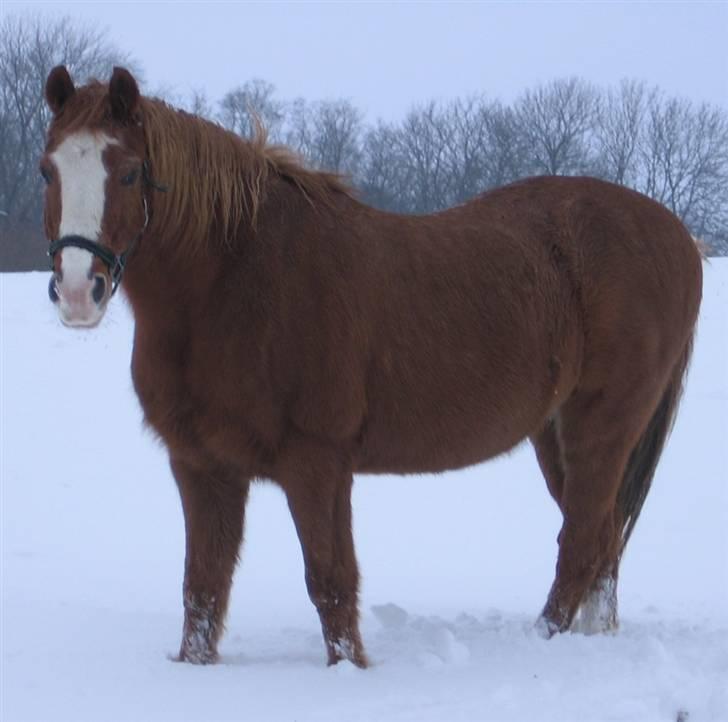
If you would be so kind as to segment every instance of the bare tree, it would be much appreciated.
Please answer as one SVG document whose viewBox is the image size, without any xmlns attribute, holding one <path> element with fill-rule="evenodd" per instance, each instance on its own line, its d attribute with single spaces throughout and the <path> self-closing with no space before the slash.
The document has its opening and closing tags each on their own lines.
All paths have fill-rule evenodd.
<svg viewBox="0 0 728 722">
<path fill-rule="evenodd" d="M 113 65 L 125 64 L 140 73 L 129 58 L 114 48 L 103 32 L 79 25 L 66 18 L 55 21 L 40 17 L 22 17 L 6 16 L 0 24 L 0 208 L 11 218 L 22 222 L 39 219 L 41 211 L 41 197 L 37 163 L 43 147 L 49 116 L 43 97 L 43 88 L 47 76 L 54 65 L 65 64 L 74 78 L 82 82 L 93 76 L 107 77 Z"/>
<path fill-rule="evenodd" d="M 206 93 L 203 89 L 195 88 L 192 92 L 185 105 L 185 109 L 189 112 L 207 119 L 213 119 L 215 114 L 211 103 Z"/>
<path fill-rule="evenodd" d="M 518 121 L 513 111 L 496 101 L 489 101 L 482 97 L 455 101 L 447 106 L 446 114 L 451 131 L 447 144 L 449 171 L 451 176 L 450 189 L 451 194 L 450 203 L 462 202 L 488 189 L 502 185 L 527 174 L 527 148 L 519 133 Z"/>
<path fill-rule="evenodd" d="M 516 112 L 511 108 L 496 102 L 487 107 L 486 118 L 488 130 L 488 152 L 486 160 L 486 182 L 488 188 L 498 187 L 529 175 L 531 171 L 528 143 L 521 136 L 519 129 L 519 122 Z"/>
<path fill-rule="evenodd" d="M 521 136 L 526 143 L 531 160 L 531 172 L 535 174 L 566 175 L 588 172 L 591 164 L 590 151 L 590 134 L 594 125 L 597 94 L 591 86 L 577 78 L 559 80 L 525 93 L 517 103 L 516 108 Z"/>
<path fill-rule="evenodd" d="M 313 130 L 310 115 L 308 102 L 302 98 L 297 98 L 286 106 L 285 135 L 285 143 L 311 164 L 311 154 L 310 150 L 313 145 Z"/>
<path fill-rule="evenodd" d="M 255 134 L 256 128 L 256 115 L 267 132 L 270 139 L 277 142 L 280 138 L 284 117 L 284 104 L 275 97 L 275 85 L 260 79 L 253 79 L 227 93 L 221 101 L 218 117 L 222 125 L 240 135 L 249 138 Z"/>
<path fill-rule="evenodd" d="M 349 100 L 326 101 L 316 104 L 313 115 L 314 141 L 315 155 L 313 159 L 317 166 L 332 171 L 352 174 L 356 172 L 359 160 L 362 128 L 362 114 Z"/>
<path fill-rule="evenodd" d="M 302 99 L 297 99 L 290 107 L 287 119 L 286 142 L 300 153 L 312 167 L 354 176 L 357 172 L 360 160 L 363 126 L 361 113 L 349 100 L 324 101 L 309 103 Z"/>
<path fill-rule="evenodd" d="M 448 204 L 459 203 L 477 194 L 485 189 L 487 181 L 488 150 L 489 140 L 487 117 L 488 110 L 483 99 L 473 97 L 463 100 L 457 100 L 447 105 L 443 112 L 451 132 L 444 137 L 446 158 L 450 180 L 449 184 Z"/>
<path fill-rule="evenodd" d="M 391 211 L 404 210 L 402 206 L 404 160 L 401 155 L 398 129 L 393 125 L 379 120 L 375 126 L 365 132 L 362 147 L 362 156 L 357 181 L 364 199 L 376 207 Z"/>
<path fill-rule="evenodd" d="M 449 125 L 446 111 L 435 102 L 431 102 L 414 108 L 407 114 L 397 135 L 399 156 L 404 164 L 403 189 L 404 205 L 408 212 L 423 213 L 445 208 L 452 193 L 451 188 L 452 179 L 449 173 L 447 156 L 453 130 Z"/>
<path fill-rule="evenodd" d="M 193 88 L 186 93 L 171 85 L 158 85 L 153 88 L 146 90 L 147 94 L 152 97 L 162 100 L 169 105 L 189 113 L 215 122 L 217 119 L 217 113 L 205 90 L 201 88 Z"/>
<path fill-rule="evenodd" d="M 724 112 L 704 104 L 696 108 L 687 100 L 666 99 L 656 94 L 651 100 L 642 153 L 644 169 L 642 190 L 671 209 L 700 237 L 725 233 L 728 221 L 728 118 Z"/>
<path fill-rule="evenodd" d="M 632 80 L 623 80 L 617 89 L 610 88 L 602 97 L 597 110 L 597 121 L 594 128 L 598 176 L 619 184 L 636 186 L 640 171 L 640 148 L 644 123 L 650 98 L 655 91 L 648 91 L 644 83 Z"/>
</svg>

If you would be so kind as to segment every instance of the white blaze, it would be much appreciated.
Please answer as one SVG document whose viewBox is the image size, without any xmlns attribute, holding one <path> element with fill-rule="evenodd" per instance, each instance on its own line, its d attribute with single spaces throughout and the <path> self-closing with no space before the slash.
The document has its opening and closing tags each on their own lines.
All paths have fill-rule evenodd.
<svg viewBox="0 0 728 722">
<path fill-rule="evenodd" d="M 63 281 L 64 286 L 71 288 L 78 288 L 88 283 L 93 259 L 93 255 L 87 250 L 75 247 L 68 247 L 61 250 Z"/>
<path fill-rule="evenodd" d="M 81 131 L 70 136 L 52 153 L 51 157 L 57 168 L 61 187 L 61 217 L 59 237 L 78 235 L 94 241 L 99 238 L 105 202 L 105 184 L 107 173 L 103 163 L 103 153 L 107 146 L 117 142 L 102 133 L 95 134 L 87 131 Z"/>
<path fill-rule="evenodd" d="M 105 184 L 107 173 L 103 163 L 103 153 L 106 147 L 116 141 L 102 133 L 80 131 L 65 139 L 50 156 L 57 168 L 61 191 L 61 214 L 59 237 L 77 235 L 96 242 L 100 234 L 105 202 Z M 70 247 L 62 250 L 62 269 L 64 277 L 71 283 L 88 277 L 93 259 L 92 254 L 82 249 Z"/>
</svg>

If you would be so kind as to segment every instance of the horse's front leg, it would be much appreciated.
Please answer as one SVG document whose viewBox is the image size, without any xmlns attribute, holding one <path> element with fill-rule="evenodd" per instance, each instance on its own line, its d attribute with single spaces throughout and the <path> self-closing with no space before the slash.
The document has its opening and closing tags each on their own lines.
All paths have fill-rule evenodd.
<svg viewBox="0 0 728 722">
<path fill-rule="evenodd" d="M 359 631 L 358 594 L 359 577 L 352 532 L 351 504 L 352 470 L 336 451 L 314 443 L 310 445 L 303 443 L 296 446 L 296 452 L 291 454 L 287 471 L 280 480 L 285 492 L 302 548 L 305 566 L 305 577 L 309 595 L 319 614 L 330 666 L 345 658 L 361 668 L 368 666 Z"/>
<path fill-rule="evenodd" d="M 249 489 L 249 480 L 238 478 L 226 470 L 209 465 L 198 465 L 172 458 L 171 465 L 180 493 L 184 513 L 186 536 L 186 554 L 183 592 L 184 610 L 184 623 L 181 647 L 177 660 L 198 664 L 214 663 L 217 659 L 217 643 L 223 631 L 232 579 L 243 534 L 244 511 Z"/>
</svg>

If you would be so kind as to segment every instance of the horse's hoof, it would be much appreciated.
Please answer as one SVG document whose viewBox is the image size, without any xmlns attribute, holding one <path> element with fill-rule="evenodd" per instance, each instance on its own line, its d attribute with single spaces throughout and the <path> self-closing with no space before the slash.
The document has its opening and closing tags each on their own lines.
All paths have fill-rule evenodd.
<svg viewBox="0 0 728 722">
<path fill-rule="evenodd" d="M 329 647 L 328 654 L 328 666 L 336 665 L 338 662 L 346 660 L 361 669 L 366 669 L 369 665 L 366 655 L 361 647 L 355 646 L 348 642 L 336 642 Z"/>
<path fill-rule="evenodd" d="M 543 616 L 540 616 L 534 626 L 537 633 L 544 639 L 549 639 L 559 632 L 560 630 L 557 624 Z"/>
<path fill-rule="evenodd" d="M 365 655 L 357 655 L 352 658 L 345 657 L 329 658 L 327 665 L 328 667 L 334 666 L 342 662 L 348 662 L 356 667 L 360 669 L 366 669 L 369 667 L 369 663 Z"/>
<path fill-rule="evenodd" d="M 206 665 L 218 663 L 219 658 L 217 652 L 207 651 L 199 651 L 181 650 L 178 655 L 170 657 L 171 661 L 178 662 L 184 662 L 196 665 Z"/>
</svg>

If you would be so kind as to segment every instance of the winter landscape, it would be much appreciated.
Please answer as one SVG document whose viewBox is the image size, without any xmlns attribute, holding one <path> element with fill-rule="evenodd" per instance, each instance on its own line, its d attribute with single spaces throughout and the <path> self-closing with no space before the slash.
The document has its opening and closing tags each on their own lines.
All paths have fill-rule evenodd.
<svg viewBox="0 0 728 722">
<path fill-rule="evenodd" d="M 728 722 L 728 104 L 728 3 L 420 2 L 116 2 L 3 0 L 0 12 L 0 722 Z M 346 662 L 328 668 L 318 617 L 307 596 L 300 548 L 282 491 L 263 480 L 255 486 L 247 509 L 245 542 L 237 571 L 219 665 L 176 664 L 182 628 L 183 514 L 165 450 L 147 429 L 130 378 L 133 321 L 121 288 L 99 328 L 83 331 L 64 328 L 47 296 L 47 249 L 43 220 L 45 182 L 38 172 L 51 112 L 41 92 L 52 67 L 66 64 L 79 84 L 93 77 L 106 81 L 118 65 L 131 69 L 144 91 L 248 138 L 260 117 L 272 142 L 290 146 L 309 166 L 347 175 L 362 201 L 384 210 L 417 215 L 455 206 L 477 194 L 527 176 L 594 176 L 636 189 L 670 208 L 715 256 L 704 263 L 704 297 L 685 395 L 652 488 L 621 565 L 619 633 L 603 637 L 566 633 L 545 641 L 533 628 L 553 579 L 561 519 L 527 443 L 484 465 L 436 476 L 359 476 L 354 486 L 354 532 L 361 572 L 362 631 L 371 666 L 363 671 Z"/>
<path fill-rule="evenodd" d="M 0 275 L 2 375 L 1 438 L 2 621 L 0 718 L 4 721 L 195 720 L 398 720 L 685 721 L 728 721 L 728 259 L 713 259 L 705 265 L 704 297 L 694 356 L 681 411 L 622 566 L 620 597 L 622 628 L 616 636 L 589 637 L 568 633 L 545 642 L 532 628 L 552 580 L 560 520 L 528 444 L 486 465 L 434 477 L 358 477 L 354 497 L 355 536 L 361 565 L 363 633 L 373 667 L 363 672 L 346 663 L 327 669 L 317 616 L 306 595 L 299 546 L 282 494 L 270 484 L 257 484 L 248 508 L 246 541 L 236 579 L 220 665 L 196 667 L 169 661 L 178 648 L 182 616 L 181 587 L 184 544 L 182 513 L 164 450 L 141 426 L 141 413 L 128 376 L 133 323 L 123 299 L 116 297 L 101 327 L 84 333 L 63 328 L 46 296 L 47 273 Z M 419 492 L 415 503 L 406 502 L 415 484 Z"/>
</svg>

